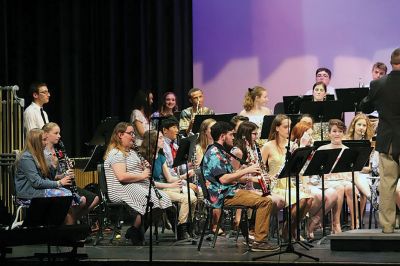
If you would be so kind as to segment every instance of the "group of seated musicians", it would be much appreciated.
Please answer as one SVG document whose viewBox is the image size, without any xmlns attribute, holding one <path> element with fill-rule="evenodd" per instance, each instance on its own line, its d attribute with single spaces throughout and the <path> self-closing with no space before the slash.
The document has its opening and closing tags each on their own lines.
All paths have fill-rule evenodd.
<svg viewBox="0 0 400 266">
<path fill-rule="evenodd" d="M 225 204 L 243 204 L 256 209 L 256 216 L 254 230 L 254 250 L 269 250 L 277 248 L 268 242 L 269 215 L 274 211 L 288 207 L 293 218 L 292 232 L 282 231 L 285 238 L 289 233 L 294 237 L 296 227 L 295 220 L 296 212 L 295 183 L 291 183 L 291 206 L 288 206 L 288 188 L 284 179 L 275 180 L 285 160 L 286 148 L 291 138 L 290 147 L 313 145 L 314 126 L 309 116 L 305 116 L 294 128 L 289 138 L 289 128 L 292 122 L 286 115 L 277 115 L 272 124 L 268 140 L 257 154 L 257 146 L 261 124 L 252 122 L 251 107 L 247 112 L 250 120 L 235 118 L 238 125 L 236 131 L 232 125 L 209 119 L 202 122 L 195 151 L 196 159 L 188 167 L 201 167 L 205 178 L 209 183 L 210 194 L 226 189 L 232 194 L 225 198 Z M 151 191 L 151 199 L 155 209 L 164 209 L 171 223 L 178 223 L 178 239 L 188 239 L 189 208 L 194 212 L 196 204 L 202 196 L 201 189 L 195 184 L 189 183 L 189 192 L 185 184 L 187 176 L 192 177 L 195 171 L 184 166 L 174 167 L 173 163 L 178 147 L 176 141 L 179 130 L 190 132 L 196 115 L 213 114 L 212 110 L 203 106 L 204 98 L 201 90 L 195 89 L 189 93 L 192 106 L 182 111 L 180 122 L 172 116 L 160 121 L 158 130 L 149 125 L 150 130 L 144 130 L 137 148 L 136 137 L 141 133 L 138 128 L 146 129 L 137 119 L 129 123 L 120 122 L 114 129 L 104 157 L 104 164 L 109 196 L 112 201 L 123 201 L 129 205 L 134 216 L 134 222 L 125 235 L 135 245 L 142 244 L 144 239 L 144 230 L 149 226 L 146 215 L 146 203 L 151 173 L 155 184 Z M 72 184 L 71 172 L 59 173 L 57 169 L 52 146 L 59 140 L 59 127 L 50 123 L 41 130 L 36 129 L 28 132 L 25 149 L 17 162 L 16 185 L 18 198 L 29 200 L 34 197 L 71 195 L 70 191 L 63 188 Z M 340 213 L 345 195 L 351 214 L 353 204 L 350 177 L 348 173 L 326 175 L 325 208 L 326 212 L 333 211 L 332 226 L 332 233 L 341 232 Z M 308 213 L 307 238 L 313 239 L 315 229 L 319 227 L 322 215 L 320 180 L 316 177 L 304 177 L 300 185 L 300 218 L 304 218 Z M 79 190 L 66 222 L 71 223 L 97 204 L 98 198 L 89 195 Z M 329 149 L 335 147 L 346 148 L 341 142 L 345 135 L 345 127 L 342 121 L 334 119 L 328 122 L 328 133 L 331 143 L 319 149 Z M 248 90 L 248 97 L 253 97 L 252 107 L 261 106 L 266 103 L 266 89 L 256 87 Z M 271 184 L 271 194 L 265 197 L 253 184 L 258 182 L 260 174 Z M 367 200 L 372 198 L 366 181 L 358 173 L 356 180 L 357 188 Z M 354 122 L 347 138 L 372 138 L 371 134 L 360 133 L 360 123 Z M 178 221 L 175 221 L 175 211 L 172 207 L 172 202 L 178 203 L 179 209 Z M 244 160 L 247 164 L 241 165 L 231 154 Z M 221 163 L 216 166 L 207 162 L 219 159 Z M 218 210 L 219 203 L 219 195 L 213 203 Z M 214 225 L 219 215 L 218 211 L 214 211 Z M 260 108 L 262 115 L 268 114 L 268 110 Z M 298 136 L 293 138 L 296 127 L 301 127 L 297 132 Z M 363 116 L 361 120 L 368 124 L 368 117 Z M 363 172 L 367 173 L 372 170 L 369 165 Z M 316 83 L 315 88 L 325 85 Z M 187 193 L 191 195 L 189 205 Z M 352 228 L 357 223 L 352 220 Z M 56 136 L 52 139 L 50 131 Z M 251 95 L 258 91 L 260 95 Z M 320 95 L 315 95 L 316 101 Z M 236 137 L 231 136 L 235 131 Z M 152 159 L 155 155 L 154 165 Z"/>
<path fill-rule="evenodd" d="M 99 197 L 93 193 L 77 187 L 74 190 L 70 189 L 74 184 L 74 176 L 73 169 L 61 166 L 59 154 L 54 147 L 60 139 L 60 129 L 58 125 L 54 123 L 49 123 L 44 125 L 43 129 L 31 129 L 27 134 L 23 151 L 19 154 L 16 161 L 15 181 L 15 187 L 18 204 L 29 205 L 32 198 L 43 197 L 52 197 L 73 196 L 72 206 L 65 219 L 65 224 L 70 225 L 74 224 L 76 220 L 85 215 L 99 203 Z"/>
</svg>

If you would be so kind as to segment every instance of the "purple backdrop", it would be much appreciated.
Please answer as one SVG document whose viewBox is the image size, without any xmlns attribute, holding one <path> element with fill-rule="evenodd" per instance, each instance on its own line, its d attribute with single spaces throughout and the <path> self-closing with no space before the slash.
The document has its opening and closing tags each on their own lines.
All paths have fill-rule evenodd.
<svg viewBox="0 0 400 266">
<path fill-rule="evenodd" d="M 360 80 L 367 85 L 371 78 L 371 67 L 377 60 L 387 64 L 390 72 L 389 60 L 390 54 L 394 48 L 399 47 L 396 18 L 400 9 L 400 1 L 394 0 L 377 1 L 373 0 L 337 0 L 333 1 L 319 0 L 193 0 L 194 86 L 204 89 L 206 105 L 211 107 L 217 112 L 239 112 L 242 108 L 243 95 L 249 86 L 261 85 L 268 89 L 270 101 L 268 107 L 273 108 L 276 102 L 282 101 L 282 95 L 301 95 L 311 87 L 315 81 L 315 70 L 319 67 L 329 67 L 333 73 L 331 85 L 337 88 L 357 87 Z"/>
</svg>

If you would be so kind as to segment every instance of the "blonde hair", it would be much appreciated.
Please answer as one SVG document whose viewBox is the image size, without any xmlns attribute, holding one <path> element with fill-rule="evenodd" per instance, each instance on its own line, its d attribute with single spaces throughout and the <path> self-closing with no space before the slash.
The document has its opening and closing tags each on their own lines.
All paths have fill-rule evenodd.
<svg viewBox="0 0 400 266">
<path fill-rule="evenodd" d="M 354 140 L 355 128 L 355 126 L 358 120 L 363 119 L 366 121 L 366 126 L 365 139 L 370 140 L 371 140 L 374 134 L 374 129 L 372 124 L 369 118 L 365 114 L 361 113 L 359 113 L 353 118 L 348 129 L 346 136 L 347 139 Z"/>
<path fill-rule="evenodd" d="M 244 101 L 243 102 L 243 106 L 246 111 L 250 111 L 254 106 L 254 102 L 256 97 L 261 97 L 262 93 L 267 91 L 266 90 L 266 89 L 260 86 L 256 86 L 252 88 L 249 88 L 245 95 Z"/>
<path fill-rule="evenodd" d="M 58 124 L 53 122 L 48 122 L 50 123 L 46 123 L 42 128 L 42 129 L 45 133 L 49 133 L 53 128 L 58 127 L 60 126 Z"/>
<path fill-rule="evenodd" d="M 119 122 L 115 127 L 111 136 L 110 141 L 107 148 L 104 157 L 105 160 L 107 156 L 110 151 L 114 148 L 118 149 L 120 151 L 126 156 L 128 155 L 125 149 L 122 145 L 121 140 L 118 135 L 120 133 L 124 133 L 129 126 L 132 126 L 132 124 L 125 122 Z"/>
<path fill-rule="evenodd" d="M 198 143 L 200 146 L 203 152 L 204 153 L 205 153 L 207 146 L 211 143 L 208 143 L 208 140 L 206 134 L 207 129 L 212 123 L 216 123 L 216 120 L 210 118 L 203 121 L 200 126 L 199 133 L 200 131 L 199 136 Z"/>
<path fill-rule="evenodd" d="M 45 159 L 44 154 L 44 149 L 42 140 L 44 132 L 42 129 L 34 128 L 28 132 L 25 140 L 25 144 L 22 154 L 21 152 L 21 156 L 25 151 L 29 152 L 33 156 L 34 160 L 42 175 L 46 177 L 50 177 L 50 171 Z M 17 160 L 17 164 L 18 164 L 21 157 L 20 156 Z"/>
</svg>

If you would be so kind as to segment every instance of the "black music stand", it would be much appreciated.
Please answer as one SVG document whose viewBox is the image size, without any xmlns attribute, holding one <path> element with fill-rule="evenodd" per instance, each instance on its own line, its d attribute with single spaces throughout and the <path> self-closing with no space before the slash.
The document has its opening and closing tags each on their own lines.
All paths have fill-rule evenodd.
<svg viewBox="0 0 400 266">
<path fill-rule="evenodd" d="M 195 149 L 196 142 L 199 134 L 195 134 L 185 138 L 182 138 L 180 141 L 178 150 L 172 166 L 173 167 L 177 167 L 184 164 L 186 167 L 186 175 L 187 177 L 186 181 L 188 198 L 189 208 L 188 221 L 189 233 L 192 238 L 191 240 L 192 244 L 196 244 L 196 243 L 193 238 L 192 213 L 191 207 L 190 188 L 189 183 L 190 181 L 188 165 L 188 161 L 193 157 Z M 178 170 L 178 175 L 180 174 Z"/>
<path fill-rule="evenodd" d="M 198 133 L 200 128 L 201 123 L 205 120 L 209 118 L 211 118 L 217 121 L 224 121 L 230 123 L 231 119 L 238 114 L 236 113 L 229 113 L 225 114 L 214 114 L 200 115 L 196 115 L 194 119 L 192 130 L 193 133 Z"/>
<path fill-rule="evenodd" d="M 174 116 L 177 120 L 178 122 L 180 120 L 181 112 L 182 111 L 175 111 L 173 114 Z"/>
<path fill-rule="evenodd" d="M 330 173 L 332 168 L 336 161 L 336 160 L 342 149 L 337 149 L 317 150 L 314 154 L 309 164 L 303 174 L 303 176 L 308 176 L 317 175 L 321 178 L 322 188 L 322 227 L 322 237 L 320 241 L 326 237 L 325 229 L 326 225 L 325 224 L 325 194 L 324 175 Z"/>
<path fill-rule="evenodd" d="M 261 134 L 260 138 L 263 139 L 268 139 L 268 136 L 270 132 L 272 123 L 276 116 L 277 115 L 265 115 L 263 119 L 262 129 L 261 130 Z M 291 126 L 290 131 L 291 131 L 299 119 L 301 115 L 299 114 L 286 114 L 290 119 L 292 123 L 291 122 Z"/>
<path fill-rule="evenodd" d="M 303 102 L 300 107 L 300 112 L 310 114 L 314 119 L 316 122 L 317 120 L 320 122 L 321 140 L 323 140 L 323 132 L 322 123 L 325 122 L 329 121 L 331 119 L 341 119 L 342 115 L 342 102 L 340 101 L 323 101 L 319 102 Z"/>
<path fill-rule="evenodd" d="M 300 110 L 300 106 L 302 102 L 311 101 L 313 96 L 311 95 L 306 95 L 302 96 L 283 96 L 283 100 L 284 110 L 285 114 L 298 114 Z"/>
<path fill-rule="evenodd" d="M 69 210 L 71 205 L 72 200 L 72 196 L 65 196 L 63 197 L 51 197 L 33 198 L 27 210 L 26 216 L 23 222 L 22 227 L 28 227 L 47 226 L 45 227 L 54 226 L 58 226 L 62 225 Z"/>
<path fill-rule="evenodd" d="M 284 110 L 285 114 L 298 114 L 300 111 L 300 107 L 303 102 L 311 102 L 313 98 L 313 95 L 305 95 L 301 96 L 283 96 L 283 98 Z M 335 96 L 331 94 L 327 94 L 326 96 L 326 100 L 329 101 L 333 101 L 335 100 Z"/>
<path fill-rule="evenodd" d="M 314 257 L 294 250 L 294 247 L 292 242 L 291 223 L 291 215 L 290 211 L 291 201 L 291 177 L 294 176 L 296 177 L 296 195 L 297 203 L 296 201 L 297 215 L 297 229 L 299 226 L 299 214 L 298 210 L 299 206 L 299 174 L 306 161 L 308 157 L 312 151 L 312 147 L 303 147 L 295 150 L 291 156 L 286 162 L 284 167 L 277 178 L 287 178 L 288 188 L 288 199 L 289 209 L 287 217 L 288 225 L 289 238 L 287 246 L 285 250 L 280 251 L 276 253 L 264 255 L 259 257 L 252 258 L 253 261 L 263 258 L 269 257 L 286 253 L 293 253 L 301 257 L 303 256 L 314 260 L 319 262 L 319 258 Z M 294 242 L 299 244 L 306 249 L 309 250 L 301 241 Z M 299 238 L 299 229 L 297 235 Z"/>
<path fill-rule="evenodd" d="M 97 166 L 98 164 L 103 162 L 103 158 L 105 151 L 105 146 L 103 145 L 96 145 L 89 160 L 85 166 L 83 170 L 83 172 L 95 171 L 97 170 Z"/>
<path fill-rule="evenodd" d="M 116 116 L 112 117 L 108 117 L 103 120 L 101 120 L 100 124 L 96 127 L 95 133 L 91 140 L 86 144 L 91 145 L 107 145 L 115 126 L 118 124 L 119 120 L 120 119 Z"/>
<path fill-rule="evenodd" d="M 356 113 L 361 110 L 358 106 L 362 99 L 366 97 L 367 96 L 369 92 L 369 88 L 368 87 L 364 87 L 358 88 L 341 88 L 335 89 L 337 97 L 338 100 L 342 101 L 342 111 L 345 112 L 352 112 Z"/>
<path fill-rule="evenodd" d="M 369 157 L 373 149 L 369 142 L 369 146 L 354 146 L 348 149 L 345 149 L 341 155 L 338 161 L 333 168 L 332 173 L 351 172 L 352 174 L 352 182 L 353 204 L 353 211 L 354 225 L 354 229 L 357 229 L 356 222 L 357 221 L 356 208 L 355 184 L 355 180 L 354 171 L 361 171 L 369 159 Z M 361 221 L 362 223 L 361 217 L 359 217 L 359 229 L 361 226 Z M 363 145 L 363 143 L 360 144 Z"/>
<path fill-rule="evenodd" d="M 57 230 L 63 230 L 61 226 L 62 226 L 64 222 L 71 205 L 73 197 L 71 196 L 64 196 L 60 197 L 48 197 L 32 198 L 21 228 L 34 228 L 37 230 L 46 229 L 54 229 L 57 231 L 43 231 L 43 233 L 47 233 L 51 232 L 54 234 L 59 234 Z M 77 247 L 79 246 L 78 241 L 74 240 L 69 244 L 73 248 L 71 252 L 51 253 L 50 246 L 53 244 L 49 241 L 47 241 L 47 253 L 35 253 L 35 257 L 42 259 L 47 256 L 48 260 L 57 258 L 84 259 L 88 258 L 88 254 L 77 254 Z M 89 234 L 89 230 L 83 232 L 79 232 L 79 235 L 83 233 L 82 240 Z M 73 234 L 78 232 L 71 231 L 72 235 Z M 61 243 L 64 240 L 60 240 Z"/>
</svg>

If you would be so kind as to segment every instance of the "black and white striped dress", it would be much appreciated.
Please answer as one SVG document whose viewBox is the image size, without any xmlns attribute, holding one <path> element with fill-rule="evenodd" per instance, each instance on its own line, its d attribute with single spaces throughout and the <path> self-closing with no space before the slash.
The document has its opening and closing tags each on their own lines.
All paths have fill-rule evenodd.
<svg viewBox="0 0 400 266">
<path fill-rule="evenodd" d="M 109 152 L 105 161 L 104 166 L 107 183 L 109 197 L 112 202 L 126 202 L 131 207 L 143 215 L 145 214 L 147 200 L 146 196 L 148 195 L 149 187 L 149 180 L 142 180 L 137 182 L 127 183 L 121 183 L 116 177 L 112 168 L 112 165 L 116 163 L 122 163 L 126 164 L 127 172 L 136 174 L 140 174 L 142 171 L 142 166 L 140 160 L 135 151 L 129 151 L 127 157 L 124 156 L 122 152 L 114 148 Z M 159 191 L 163 198 L 159 199 L 155 195 L 153 187 L 151 193 L 151 200 L 154 204 L 154 208 L 159 208 L 164 209 L 173 206 L 169 197 L 164 191 Z"/>
</svg>

